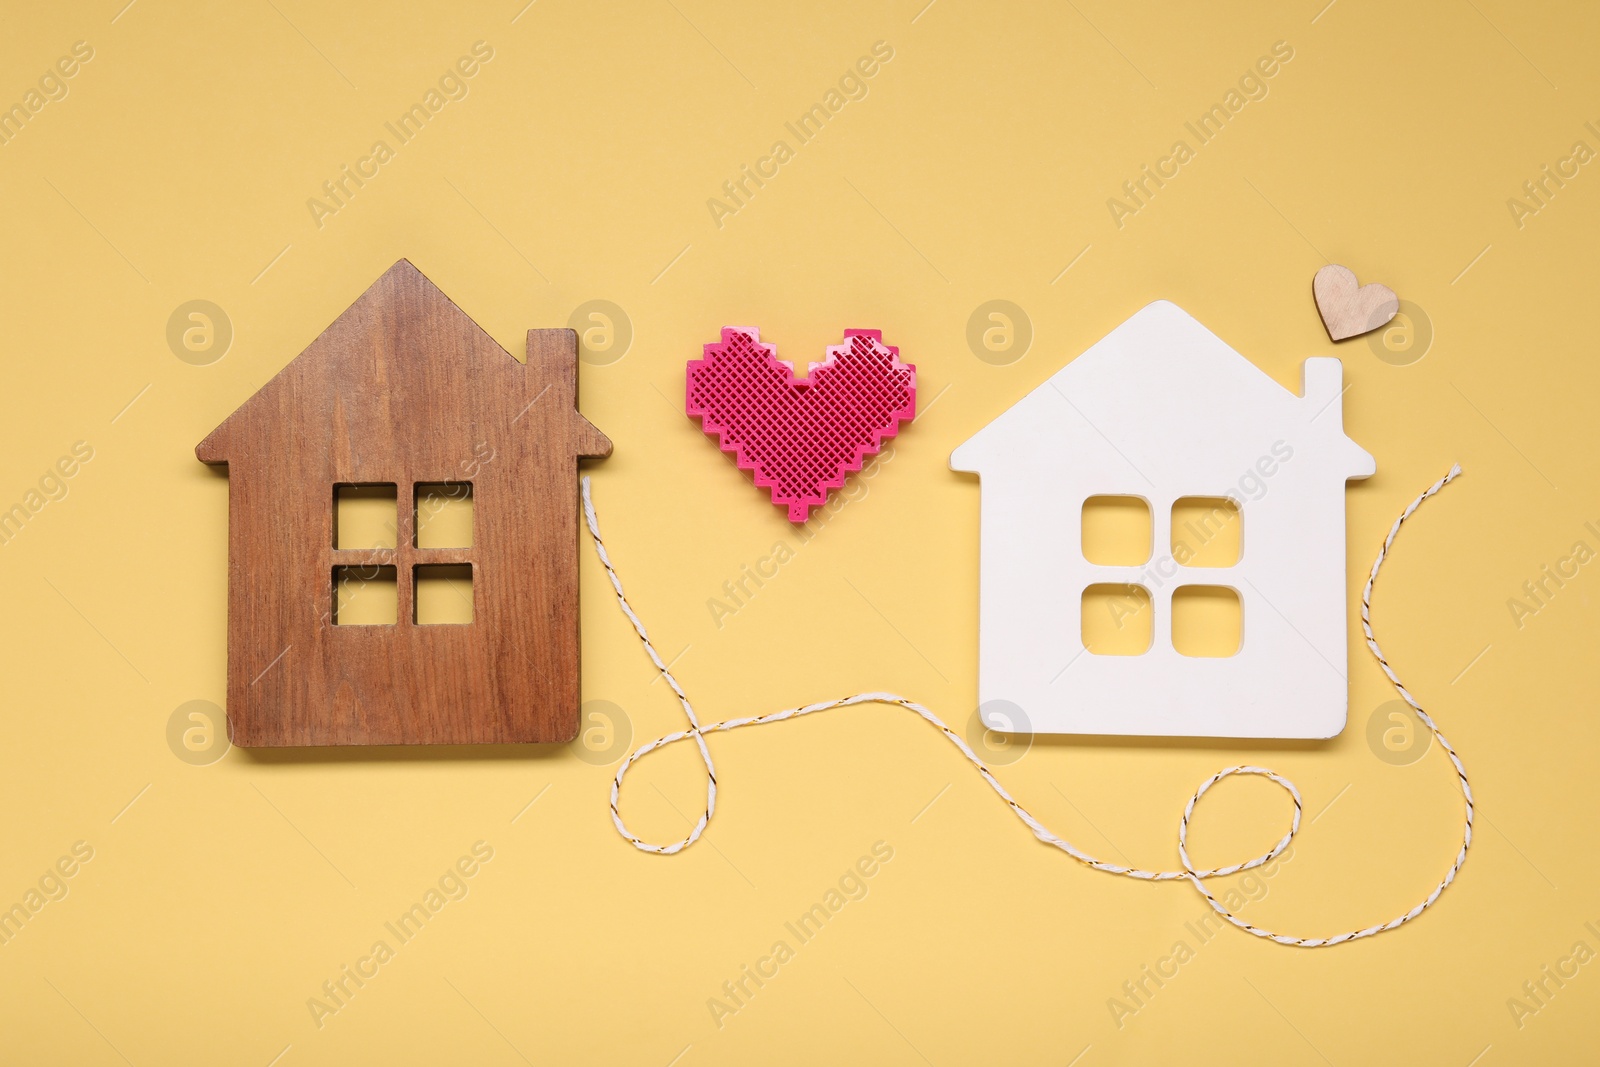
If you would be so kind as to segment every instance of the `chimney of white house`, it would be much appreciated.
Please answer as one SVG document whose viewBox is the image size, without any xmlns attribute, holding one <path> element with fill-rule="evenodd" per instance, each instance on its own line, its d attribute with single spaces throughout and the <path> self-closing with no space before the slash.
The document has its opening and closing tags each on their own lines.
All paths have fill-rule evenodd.
<svg viewBox="0 0 1600 1067">
<path fill-rule="evenodd" d="M 1307 406 L 1309 419 L 1314 420 L 1320 425 L 1326 423 L 1339 430 L 1343 429 L 1342 406 L 1343 378 L 1341 361 L 1335 357 L 1313 357 L 1305 359 L 1303 367 L 1303 403 Z"/>
</svg>

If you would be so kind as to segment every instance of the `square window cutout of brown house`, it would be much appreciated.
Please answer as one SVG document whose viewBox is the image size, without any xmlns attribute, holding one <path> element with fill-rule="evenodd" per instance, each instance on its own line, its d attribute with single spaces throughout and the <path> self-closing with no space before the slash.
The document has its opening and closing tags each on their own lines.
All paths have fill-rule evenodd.
<svg viewBox="0 0 1600 1067">
<path fill-rule="evenodd" d="M 529 330 L 526 363 L 519 363 L 407 261 L 394 265 L 299 355 L 196 446 L 200 461 L 229 466 L 228 676 L 227 713 L 231 741 L 243 747 L 558 742 L 571 741 L 579 727 L 578 458 L 608 456 L 612 445 L 576 408 L 577 338 L 570 329 Z M 392 575 L 394 604 L 370 622 L 353 603 L 340 604 L 341 576 Z M 346 487 L 385 497 L 372 536 L 354 536 L 360 506 Z M 448 612 L 430 625 L 427 583 L 437 575 L 471 575 L 446 587 Z M 445 516 L 448 509 L 466 508 L 465 520 Z"/>
</svg>

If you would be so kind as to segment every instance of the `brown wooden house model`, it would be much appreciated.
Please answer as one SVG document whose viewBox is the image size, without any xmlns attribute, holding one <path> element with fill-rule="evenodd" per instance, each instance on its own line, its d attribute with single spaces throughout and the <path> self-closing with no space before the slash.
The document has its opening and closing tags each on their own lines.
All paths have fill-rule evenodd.
<svg viewBox="0 0 1600 1067">
<path fill-rule="evenodd" d="M 269 746 L 563 742 L 575 737 L 579 723 L 578 458 L 608 456 L 611 442 L 576 411 L 577 340 L 571 329 L 529 330 L 526 364 L 518 363 L 408 261 L 394 265 L 307 348 L 196 446 L 200 461 L 230 466 L 227 719 L 234 745 Z M 342 546 L 338 520 L 341 496 L 358 489 L 379 502 L 395 501 L 389 546 Z M 443 546 L 428 536 L 426 500 L 438 493 L 470 504 L 470 532 Z M 367 587 L 389 590 L 390 619 L 354 621 L 345 597 Z M 457 599 L 451 622 L 433 623 L 418 611 L 437 576 Z"/>
</svg>

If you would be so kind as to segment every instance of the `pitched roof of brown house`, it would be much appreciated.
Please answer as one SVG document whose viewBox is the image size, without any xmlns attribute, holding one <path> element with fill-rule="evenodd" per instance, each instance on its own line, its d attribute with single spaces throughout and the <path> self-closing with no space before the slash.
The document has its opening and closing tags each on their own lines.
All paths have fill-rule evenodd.
<svg viewBox="0 0 1600 1067">
<path fill-rule="evenodd" d="M 196 448 L 197 457 L 208 463 L 227 463 L 244 426 L 269 431 L 307 417 L 307 411 L 290 414 L 270 402 L 325 363 L 338 364 L 336 378 L 357 387 L 369 386 L 372 399 L 401 414 L 409 393 L 420 392 L 432 417 L 444 411 L 467 415 L 463 409 L 485 402 L 496 411 L 527 391 L 532 383 L 547 384 L 539 369 L 518 362 L 410 262 L 404 258 L 393 265 L 296 358 L 226 418 Z M 609 455 L 609 441 L 570 405 L 565 406 L 576 433 L 587 437 L 582 455 Z M 565 386 L 575 394 L 575 365 Z M 348 403 L 355 394 L 330 394 Z M 302 404 L 313 399 L 301 393 L 296 398 Z"/>
</svg>

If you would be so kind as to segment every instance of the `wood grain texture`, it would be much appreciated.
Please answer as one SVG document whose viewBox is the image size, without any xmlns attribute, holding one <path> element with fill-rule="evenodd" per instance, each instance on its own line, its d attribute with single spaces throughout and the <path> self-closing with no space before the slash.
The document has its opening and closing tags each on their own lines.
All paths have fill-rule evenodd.
<svg viewBox="0 0 1600 1067">
<path fill-rule="evenodd" d="M 569 329 L 529 330 L 526 364 L 520 364 L 404 259 L 390 269 L 304 351 L 196 446 L 200 461 L 229 466 L 228 719 L 231 741 L 243 747 L 559 742 L 572 740 L 579 725 L 578 458 L 608 456 L 611 442 L 576 411 L 577 338 Z M 395 549 L 338 550 L 334 546 L 335 486 L 393 482 L 398 498 Z M 413 499 L 419 483 L 472 483 L 474 533 L 471 548 L 416 548 Z M 394 625 L 339 625 L 334 622 L 334 568 L 394 566 L 398 576 L 398 615 Z M 413 621 L 415 567 L 421 564 L 470 564 L 475 609 L 471 624 L 420 625 Z"/>
<path fill-rule="evenodd" d="M 1347 268 L 1336 264 L 1327 264 L 1317 272 L 1313 281 L 1314 298 L 1330 339 L 1336 342 L 1371 332 L 1393 320 L 1398 312 L 1399 299 L 1392 289 L 1377 282 L 1358 287 L 1357 276 Z"/>
</svg>

